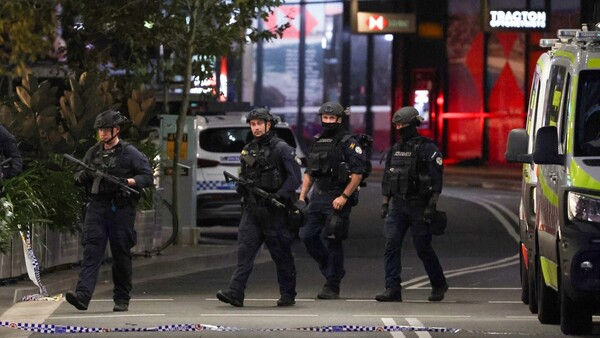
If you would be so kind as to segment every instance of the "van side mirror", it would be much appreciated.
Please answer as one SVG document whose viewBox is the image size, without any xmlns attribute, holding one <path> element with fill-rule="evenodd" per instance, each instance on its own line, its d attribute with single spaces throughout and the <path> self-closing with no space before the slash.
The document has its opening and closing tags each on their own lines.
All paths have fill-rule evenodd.
<svg viewBox="0 0 600 338">
<path fill-rule="evenodd" d="M 556 126 L 546 126 L 538 129 L 535 140 L 535 146 L 533 154 L 533 161 L 537 164 L 552 164 L 563 165 L 565 160 L 565 156 L 558 153 L 558 134 Z"/>
<path fill-rule="evenodd" d="M 507 149 L 505 153 L 505 158 L 508 162 L 527 163 L 531 163 L 532 159 L 531 154 L 528 154 L 528 146 L 529 138 L 525 129 L 520 128 L 511 130 L 508 136 L 507 145 Z"/>
</svg>

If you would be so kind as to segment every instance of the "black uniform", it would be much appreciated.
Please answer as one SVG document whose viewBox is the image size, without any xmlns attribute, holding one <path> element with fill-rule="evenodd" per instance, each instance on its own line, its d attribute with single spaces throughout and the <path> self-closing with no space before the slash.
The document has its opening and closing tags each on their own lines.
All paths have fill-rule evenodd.
<svg viewBox="0 0 600 338">
<path fill-rule="evenodd" d="M 273 206 L 265 199 L 240 186 L 239 189 L 243 195 L 243 210 L 238 233 L 238 254 L 237 265 L 230 282 L 229 290 L 224 293 L 237 301 L 236 306 L 242 306 L 247 281 L 252 270 L 255 257 L 262 244 L 265 243 L 276 265 L 278 282 L 282 299 L 294 300 L 296 295 L 296 271 L 291 249 L 293 238 L 287 226 L 286 217 L 288 211 Z M 280 202 L 289 203 L 295 196 L 295 191 L 301 183 L 301 176 L 300 167 L 294 149 L 284 141 L 275 136 L 272 130 L 265 135 L 254 139 L 244 147 L 241 156 L 241 171 L 240 178 L 252 182 L 257 187 L 271 194 Z M 226 302 L 232 302 L 229 298 Z"/>
<path fill-rule="evenodd" d="M 312 192 L 309 198 L 309 202 L 306 212 L 306 222 L 300 229 L 299 235 L 306 247 L 308 252 L 319 265 L 319 269 L 326 280 L 325 288 L 336 294 L 339 294 L 340 283 L 345 274 L 344 261 L 344 252 L 342 240 L 347 238 L 351 208 L 358 203 L 358 191 L 355 191 L 341 210 L 334 210 L 332 204 L 333 200 L 341 195 L 348 184 L 351 174 L 364 174 L 366 170 L 366 155 L 357 140 L 345 130 L 338 128 L 316 136 L 309 154 L 306 173 L 314 179 Z"/>
<path fill-rule="evenodd" d="M 0 172 L 0 177 L 6 178 L 10 178 L 20 173 L 22 169 L 22 158 L 19 150 L 18 150 L 15 137 L 3 126 L 0 125 L 0 162 L 1 162 L 11 157 L 11 161 L 3 165 Z"/>
<path fill-rule="evenodd" d="M 409 228 L 413 238 L 413 243 L 419 257 L 422 261 L 433 288 L 442 289 L 447 287 L 446 280 L 437 256 L 431 245 L 432 235 L 429 229 L 429 224 L 424 219 L 424 213 L 433 195 L 442 193 L 443 173 L 442 157 L 434 143 L 430 139 L 415 135 L 406 140 L 397 142 L 389 152 L 387 157 L 382 185 L 382 194 L 391 198 L 389 213 L 385 221 L 384 230 L 386 241 L 384 259 L 385 263 L 386 289 L 400 291 L 401 258 L 402 242 Z"/>
<path fill-rule="evenodd" d="M 130 249 L 136 244 L 136 233 L 134 229 L 134 224 L 138 199 L 134 196 L 125 194 L 117 185 L 95 177 L 85 171 L 81 171 L 76 174 L 76 179 L 84 185 L 90 199 L 85 215 L 82 243 L 84 248 L 82 264 L 76 289 L 77 299 L 87 307 L 92 297 L 97 282 L 99 270 L 104 257 L 107 242 L 110 242 L 110 247 L 113 260 L 112 273 L 114 286 L 113 297 L 115 303 L 128 304 L 132 287 L 132 265 Z M 122 178 L 132 178 L 137 182 L 133 189 L 140 190 L 153 185 L 153 173 L 146 156 L 132 145 L 120 140 L 117 145 L 109 151 L 105 150 L 102 143 L 96 144 L 87 151 L 83 161 L 111 175 Z"/>
</svg>

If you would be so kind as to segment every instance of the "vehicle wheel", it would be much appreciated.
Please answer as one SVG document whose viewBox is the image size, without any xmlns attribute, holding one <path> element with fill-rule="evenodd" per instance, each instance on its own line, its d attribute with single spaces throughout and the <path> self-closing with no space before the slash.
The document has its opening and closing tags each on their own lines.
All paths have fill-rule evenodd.
<svg viewBox="0 0 600 338">
<path fill-rule="evenodd" d="M 593 327 L 592 320 L 592 313 L 590 304 L 583 302 L 579 302 L 572 300 L 561 288 L 560 295 L 560 327 L 562 332 L 567 335 L 576 334 L 585 334 L 591 332 Z"/>
<path fill-rule="evenodd" d="M 530 300 L 529 291 L 528 274 L 528 270 L 526 267 L 526 262 L 524 262 L 524 258 L 522 252 L 522 250 L 520 250 L 520 268 L 521 290 L 521 299 L 524 304 L 529 304 L 529 298 Z M 520 245 L 521 249 L 522 245 Z"/>
<path fill-rule="evenodd" d="M 529 269 L 527 269 L 527 280 L 529 287 L 529 301 L 528 303 L 530 312 L 533 314 L 537 314 L 538 310 L 538 299 L 536 281 L 536 263 L 537 259 L 534 258 L 529 264 Z"/>
<path fill-rule="evenodd" d="M 545 284 L 540 265 L 536 266 L 536 275 L 538 295 L 538 320 L 543 324 L 560 324 L 560 319 L 559 298 L 557 292 Z"/>
</svg>

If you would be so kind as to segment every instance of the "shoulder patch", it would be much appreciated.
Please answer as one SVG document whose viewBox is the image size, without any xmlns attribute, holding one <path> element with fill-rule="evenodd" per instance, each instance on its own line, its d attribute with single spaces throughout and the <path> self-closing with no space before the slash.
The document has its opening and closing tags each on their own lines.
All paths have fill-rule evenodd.
<svg viewBox="0 0 600 338">
<path fill-rule="evenodd" d="M 437 164 L 441 166 L 443 163 L 442 157 L 440 156 L 439 155 L 436 159 L 436 164 Z"/>
<path fill-rule="evenodd" d="M 355 152 L 360 155 L 363 152 L 361 147 L 360 146 L 356 146 L 355 148 Z"/>
<path fill-rule="evenodd" d="M 302 166 L 302 162 L 298 156 L 294 156 L 294 159 L 296 163 L 300 166 Z"/>
</svg>

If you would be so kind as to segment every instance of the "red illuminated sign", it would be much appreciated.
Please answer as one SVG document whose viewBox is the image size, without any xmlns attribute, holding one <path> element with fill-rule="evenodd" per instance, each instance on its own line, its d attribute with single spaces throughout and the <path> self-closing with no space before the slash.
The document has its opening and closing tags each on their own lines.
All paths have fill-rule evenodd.
<svg viewBox="0 0 600 338">
<path fill-rule="evenodd" d="M 412 33 L 416 32 L 416 19 L 414 14 L 406 13 L 380 13 L 358 12 L 356 16 L 356 29 L 355 33 L 369 33 L 376 34 L 399 33 Z"/>
</svg>

